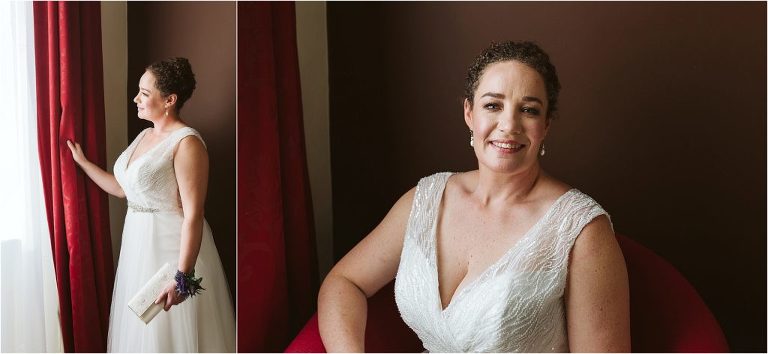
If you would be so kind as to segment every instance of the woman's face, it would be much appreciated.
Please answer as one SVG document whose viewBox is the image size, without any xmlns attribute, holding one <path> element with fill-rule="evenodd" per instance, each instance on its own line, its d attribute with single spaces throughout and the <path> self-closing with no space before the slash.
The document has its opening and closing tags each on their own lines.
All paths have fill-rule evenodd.
<svg viewBox="0 0 768 354">
<path fill-rule="evenodd" d="M 133 100 L 137 105 L 137 113 L 139 118 L 152 121 L 165 115 L 167 109 L 170 109 L 168 102 L 168 97 L 164 97 L 162 93 L 156 88 L 154 75 L 150 71 L 145 71 L 139 82 L 139 91 Z"/>
<path fill-rule="evenodd" d="M 549 121 L 546 115 L 548 105 L 544 80 L 539 73 L 530 67 L 518 61 L 504 61 L 487 66 L 479 81 L 472 106 L 465 99 L 464 106 L 465 121 L 474 136 L 474 148 L 479 164 L 495 172 L 508 173 L 520 172 L 537 165 L 540 147 L 548 131 Z"/>
</svg>

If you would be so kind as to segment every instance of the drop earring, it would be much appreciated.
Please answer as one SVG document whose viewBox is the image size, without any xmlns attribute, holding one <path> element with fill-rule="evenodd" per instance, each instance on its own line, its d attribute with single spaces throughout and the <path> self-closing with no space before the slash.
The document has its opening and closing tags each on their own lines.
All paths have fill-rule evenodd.
<svg viewBox="0 0 768 354">
<path fill-rule="evenodd" d="M 542 144 L 540 150 L 540 156 L 544 156 L 546 152 L 544 144 Z"/>
<path fill-rule="evenodd" d="M 470 130 L 470 143 L 469 143 L 472 148 L 474 145 L 474 139 L 473 132 L 474 131 Z"/>
</svg>

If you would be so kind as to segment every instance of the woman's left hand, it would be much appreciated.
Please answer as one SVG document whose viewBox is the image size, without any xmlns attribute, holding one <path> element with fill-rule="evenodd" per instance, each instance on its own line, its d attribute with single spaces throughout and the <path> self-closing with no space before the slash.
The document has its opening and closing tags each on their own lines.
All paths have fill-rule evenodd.
<svg viewBox="0 0 768 354">
<path fill-rule="evenodd" d="M 164 289 L 155 301 L 156 304 L 161 304 L 164 306 L 164 310 L 167 311 L 174 305 L 177 305 L 187 299 L 176 292 L 176 283 L 177 282 L 173 281 Z"/>
</svg>

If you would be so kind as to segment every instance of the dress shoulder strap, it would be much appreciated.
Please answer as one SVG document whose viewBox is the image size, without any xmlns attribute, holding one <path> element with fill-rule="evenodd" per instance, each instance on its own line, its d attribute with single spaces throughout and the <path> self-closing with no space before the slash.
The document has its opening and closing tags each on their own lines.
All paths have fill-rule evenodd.
<svg viewBox="0 0 768 354">
<path fill-rule="evenodd" d="M 180 128 L 173 132 L 173 136 L 169 140 L 169 147 L 174 150 L 180 141 L 185 138 L 189 136 L 194 136 L 198 138 L 202 142 L 203 146 L 207 149 L 205 142 L 199 132 L 193 128 L 188 126 L 186 127 Z"/>
<path fill-rule="evenodd" d="M 437 218 L 444 189 L 448 179 L 453 173 L 449 172 L 438 173 L 422 178 L 417 184 L 412 206 L 407 227 L 405 239 L 416 238 L 417 243 L 426 246 L 433 242 L 432 233 L 432 229 L 435 224 L 435 219 Z"/>
<path fill-rule="evenodd" d="M 558 205 L 555 211 L 556 217 L 550 220 L 556 220 L 556 225 L 551 225 L 558 230 L 559 241 L 561 244 L 563 251 L 569 253 L 576 239 L 581 233 L 584 227 L 600 215 L 606 215 L 610 221 L 610 215 L 593 199 L 580 191 L 574 189 L 569 192 L 564 201 Z"/>
</svg>

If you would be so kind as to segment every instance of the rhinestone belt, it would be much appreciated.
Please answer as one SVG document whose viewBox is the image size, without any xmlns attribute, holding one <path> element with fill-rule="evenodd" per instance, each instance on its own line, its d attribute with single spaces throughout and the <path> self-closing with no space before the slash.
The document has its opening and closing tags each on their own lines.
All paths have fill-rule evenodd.
<svg viewBox="0 0 768 354">
<path fill-rule="evenodd" d="M 146 207 L 136 204 L 130 201 L 128 201 L 128 208 L 133 211 L 135 212 L 148 213 L 155 213 L 161 211 L 157 208 L 154 208 Z"/>
</svg>

